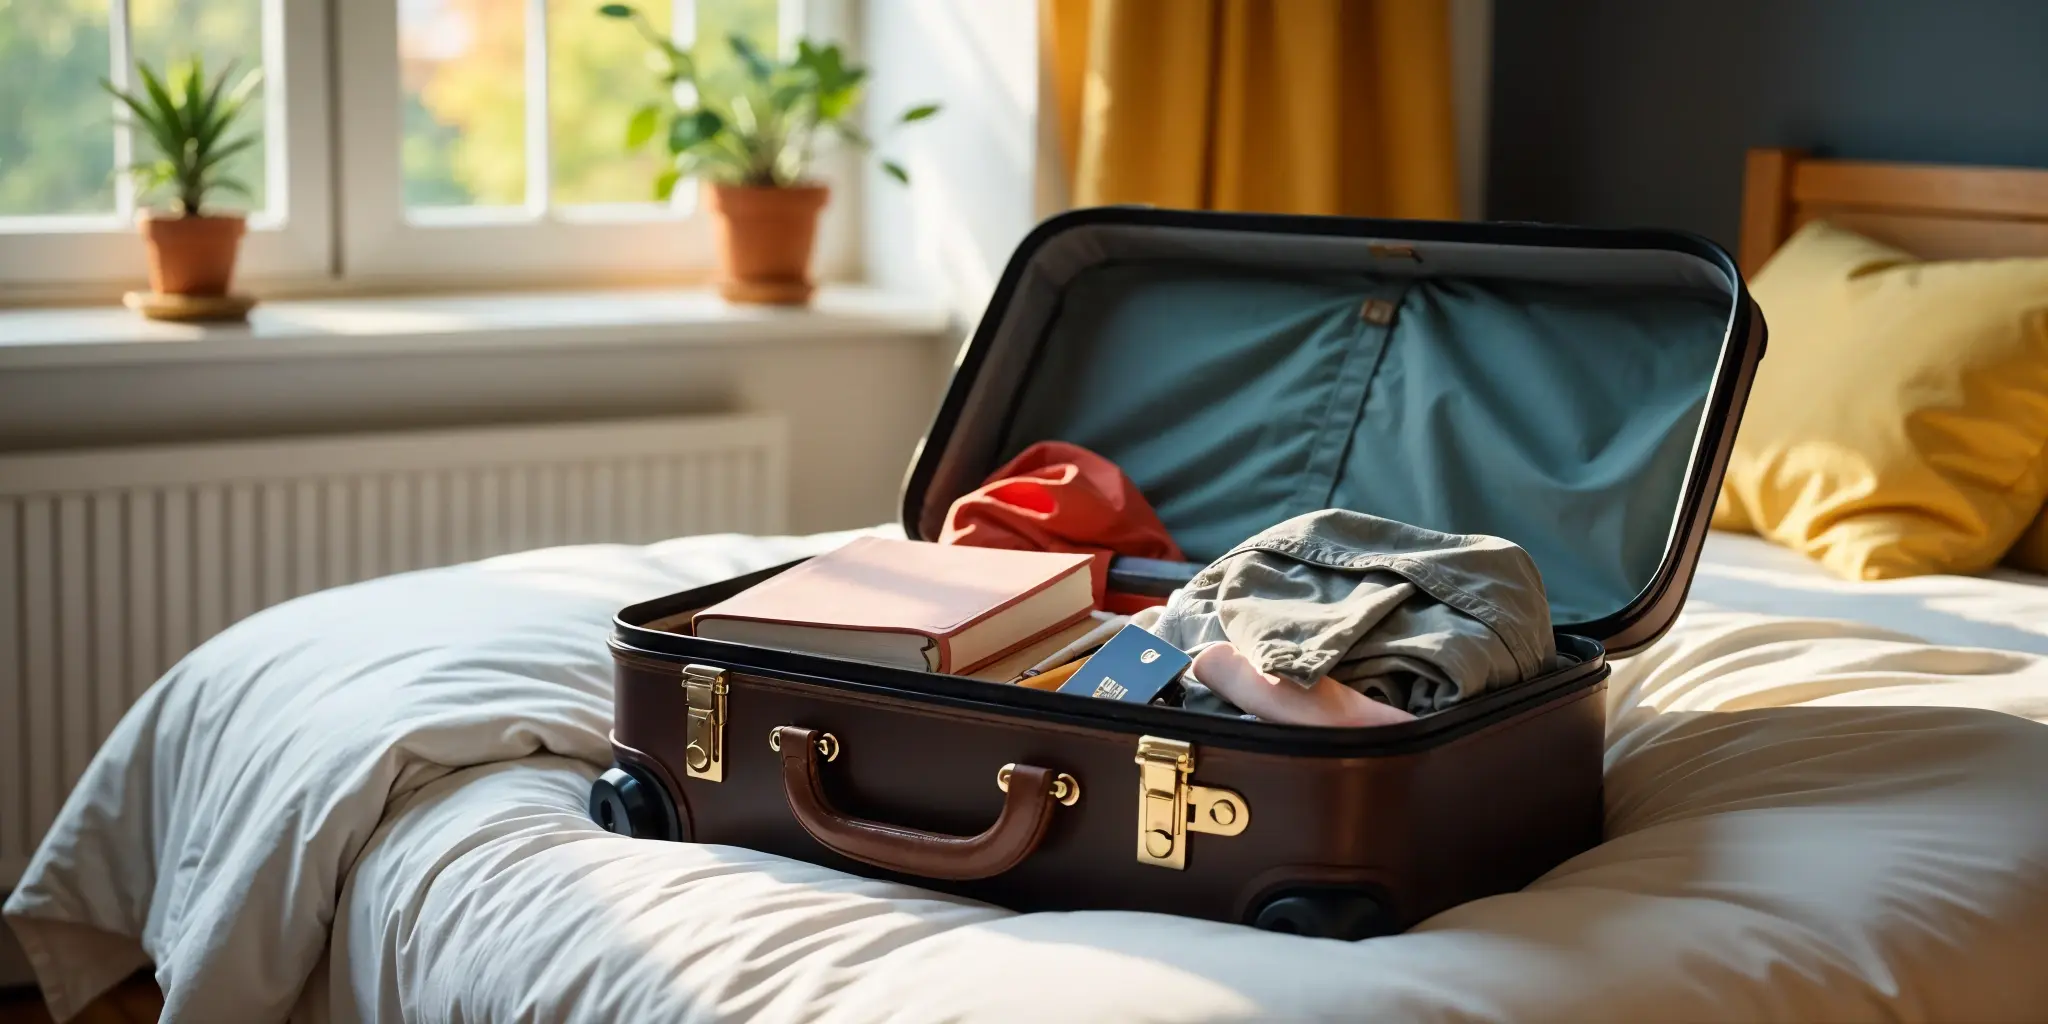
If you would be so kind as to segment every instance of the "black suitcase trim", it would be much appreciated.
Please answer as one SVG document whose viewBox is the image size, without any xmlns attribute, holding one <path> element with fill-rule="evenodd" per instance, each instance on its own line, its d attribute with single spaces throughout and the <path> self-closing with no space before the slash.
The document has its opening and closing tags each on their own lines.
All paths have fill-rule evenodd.
<svg viewBox="0 0 2048 1024">
<path fill-rule="evenodd" d="M 1055 237 L 1072 229 L 1108 224 L 1301 235 L 1511 246 L 1676 251 L 1714 266 L 1731 282 L 1731 312 L 1715 376 L 1701 420 L 1701 446 L 1687 474 L 1686 494 L 1702 494 L 1723 472 L 1739 424 L 1751 377 L 1767 346 L 1766 328 L 1731 255 L 1699 234 L 1673 230 L 1617 229 L 1527 223 L 1424 221 L 1177 210 L 1135 206 L 1104 206 L 1065 212 L 1042 221 L 1017 247 L 998 282 L 979 325 L 965 347 L 929 432 L 919 445 L 903 484 L 900 516 L 907 537 L 930 540 L 920 534 L 926 496 L 992 347 L 992 340 L 1034 254 Z M 1688 592 L 1713 503 L 1709 494 L 1703 502 L 1680 503 L 1674 525 L 1674 539 L 1656 573 L 1640 593 L 1619 611 L 1587 623 L 1571 623 L 1573 633 L 1592 638 L 1617 657 L 1647 648 L 1669 631 Z"/>
<path fill-rule="evenodd" d="M 1164 732 L 1186 740 L 1253 752 L 1326 756 L 1393 756 L 1431 748 L 1487 727 L 1522 711 L 1604 683 L 1611 671 L 1597 642 L 1569 634 L 1558 634 L 1559 649 L 1579 660 L 1544 676 L 1488 693 L 1438 713 L 1397 724 L 1358 728 L 1286 725 L 1169 708 L 1126 704 L 972 679 L 716 641 L 646 628 L 641 625 L 709 605 L 790 567 L 794 562 L 626 608 L 615 619 L 610 646 L 616 656 L 654 661 L 680 669 L 684 663 L 706 664 L 744 674 L 760 674 L 825 688 L 1049 723 L 1136 734 Z"/>
</svg>

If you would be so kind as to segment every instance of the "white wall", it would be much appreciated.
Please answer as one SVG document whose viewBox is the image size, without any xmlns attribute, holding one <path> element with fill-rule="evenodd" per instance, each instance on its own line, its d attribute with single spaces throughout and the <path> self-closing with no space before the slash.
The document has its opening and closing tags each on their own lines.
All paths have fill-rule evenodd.
<svg viewBox="0 0 2048 1024">
<path fill-rule="evenodd" d="M 791 430 L 790 527 L 800 533 L 896 521 L 899 490 L 912 453 L 930 421 L 938 382 L 937 338 L 907 333 L 705 344 L 610 346 L 598 343 L 561 350 L 440 353 L 11 370 L 0 374 L 0 452 L 361 431 L 525 423 L 691 413 L 760 412 L 786 416 Z"/>
<path fill-rule="evenodd" d="M 904 163 L 912 178 L 907 190 L 883 175 L 870 163 L 863 184 L 864 211 L 869 223 L 864 253 L 869 284 L 938 298 L 962 320 L 962 330 L 979 316 L 1012 250 L 1036 222 L 1033 200 L 1038 128 L 1037 0 L 865 0 L 861 29 L 863 56 L 872 71 L 867 103 L 869 127 L 883 151 Z M 894 132 L 886 126 L 906 107 L 929 100 L 945 105 L 939 118 Z"/>
<path fill-rule="evenodd" d="M 1451 0 L 1450 7 L 1454 113 L 1456 118 L 1462 216 L 1468 220 L 1485 219 L 1487 148 L 1490 123 L 1490 89 L 1493 43 L 1493 0 Z"/>
</svg>

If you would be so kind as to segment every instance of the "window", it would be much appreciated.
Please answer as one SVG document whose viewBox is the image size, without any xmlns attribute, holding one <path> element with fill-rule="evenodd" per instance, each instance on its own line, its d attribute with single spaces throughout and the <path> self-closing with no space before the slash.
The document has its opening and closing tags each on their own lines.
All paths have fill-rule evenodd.
<svg viewBox="0 0 2048 1024">
<path fill-rule="evenodd" d="M 662 154 L 624 150 L 624 129 L 633 109 L 660 95 L 639 40 L 624 24 L 599 17 L 593 0 L 0 0 L 0 264 L 0 286 L 56 290 L 132 286 L 143 277 L 141 244 L 132 228 L 137 196 L 117 169 L 144 155 L 147 140 L 121 127 L 99 79 L 126 85 L 138 58 L 156 66 L 197 53 L 214 69 L 231 59 L 264 67 L 265 82 L 243 124 L 262 141 L 239 156 L 237 171 L 252 193 L 240 278 L 270 286 L 377 285 L 396 282 L 663 278 L 709 266 L 710 240 L 689 187 L 664 204 L 652 199 Z M 771 50 L 803 34 L 844 35 L 825 15 L 839 0 L 641 0 L 649 17 L 697 55 L 707 74 L 736 73 L 725 38 L 736 31 Z M 834 166 L 820 165 L 825 177 L 847 180 Z"/>
<path fill-rule="evenodd" d="M 235 169 L 249 188 L 250 233 L 243 246 L 242 267 L 252 276 L 276 279 L 319 277 L 331 264 L 326 193 L 326 151 L 320 112 L 325 59 L 317 44 L 318 11 L 303 3 L 267 0 L 7 0 L 0 16 L 0 283 L 29 288 L 111 281 L 134 282 L 143 276 L 141 245 L 132 228 L 137 196 L 118 169 L 147 156 L 146 140 L 120 127 L 100 79 L 128 86 L 135 59 L 159 66 L 197 53 L 216 69 L 235 59 L 242 68 L 261 65 L 266 81 L 242 123 L 261 143 L 239 154 Z"/>
</svg>

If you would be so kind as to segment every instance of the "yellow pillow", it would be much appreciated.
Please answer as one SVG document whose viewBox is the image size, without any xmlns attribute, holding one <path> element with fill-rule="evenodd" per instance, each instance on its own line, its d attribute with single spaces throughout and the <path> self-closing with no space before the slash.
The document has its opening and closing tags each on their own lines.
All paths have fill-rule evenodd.
<svg viewBox="0 0 2048 1024">
<path fill-rule="evenodd" d="M 1750 530 L 1815 558 L 1839 577 L 1865 579 L 1980 571 L 1996 563 L 2041 508 L 2048 477 L 2048 258 L 1928 262 L 1824 222 L 1812 222 L 1795 234 L 1750 283 L 1769 328 L 1769 345 L 1745 411 L 1713 521 L 1721 529 Z"/>
</svg>

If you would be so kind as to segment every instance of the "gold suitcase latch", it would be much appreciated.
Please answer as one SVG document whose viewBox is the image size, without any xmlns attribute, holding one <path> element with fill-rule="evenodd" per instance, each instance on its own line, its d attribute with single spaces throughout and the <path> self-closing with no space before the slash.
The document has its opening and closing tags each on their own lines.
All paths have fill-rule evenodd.
<svg viewBox="0 0 2048 1024">
<path fill-rule="evenodd" d="M 688 706 L 686 768 L 687 777 L 712 782 L 722 782 L 724 746 L 723 742 L 728 686 L 725 669 L 693 664 L 683 668 L 683 681 Z"/>
<path fill-rule="evenodd" d="M 1145 735 L 1139 739 L 1135 760 L 1140 769 L 1137 838 L 1137 858 L 1140 863 L 1180 870 L 1185 868 L 1188 837 L 1191 831 L 1232 837 L 1245 831 L 1249 820 L 1249 806 L 1241 795 L 1228 789 L 1195 785 L 1190 780 L 1195 767 L 1193 748 L 1186 742 Z"/>
</svg>

